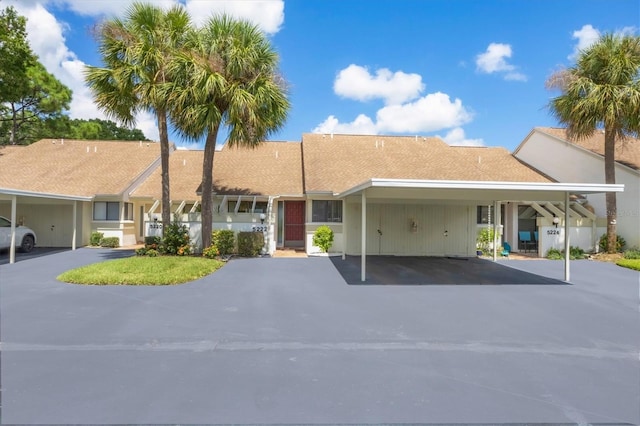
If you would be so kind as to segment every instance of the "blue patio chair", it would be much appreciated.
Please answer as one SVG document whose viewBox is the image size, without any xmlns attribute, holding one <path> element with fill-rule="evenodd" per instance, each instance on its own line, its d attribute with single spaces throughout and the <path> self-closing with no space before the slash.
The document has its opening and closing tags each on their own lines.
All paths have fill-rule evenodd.
<svg viewBox="0 0 640 426">
<path fill-rule="evenodd" d="M 525 253 L 528 249 L 528 245 L 532 244 L 531 237 L 531 232 L 529 231 L 519 231 L 519 237 L 520 245 L 523 246 Z"/>
<path fill-rule="evenodd" d="M 511 247 L 509 243 L 508 242 L 504 242 L 503 245 L 503 249 L 501 253 L 501 256 L 504 257 L 509 257 L 510 251 L 511 251 Z"/>
</svg>

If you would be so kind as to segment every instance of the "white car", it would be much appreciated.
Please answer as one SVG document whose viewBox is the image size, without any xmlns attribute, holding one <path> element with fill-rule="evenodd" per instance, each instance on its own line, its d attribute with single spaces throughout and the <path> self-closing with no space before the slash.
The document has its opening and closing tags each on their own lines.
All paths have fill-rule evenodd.
<svg viewBox="0 0 640 426">
<path fill-rule="evenodd" d="M 28 252 L 32 251 L 36 243 L 36 234 L 31 228 L 24 226 L 17 225 L 15 229 L 15 246 L 24 252 Z M 11 221 L 4 217 L 0 216 L 0 250 L 9 248 L 11 244 Z"/>
</svg>

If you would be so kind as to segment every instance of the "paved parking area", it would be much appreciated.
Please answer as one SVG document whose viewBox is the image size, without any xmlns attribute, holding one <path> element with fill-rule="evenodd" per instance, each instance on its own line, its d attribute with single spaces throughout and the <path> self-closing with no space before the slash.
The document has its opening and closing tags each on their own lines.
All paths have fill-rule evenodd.
<svg viewBox="0 0 640 426">
<path fill-rule="evenodd" d="M 524 285 L 349 285 L 331 258 L 276 259 L 236 259 L 211 276 L 185 285 L 165 287 L 82 286 L 57 282 L 54 277 L 72 267 L 125 255 L 125 251 L 82 249 L 57 253 L 0 266 L 2 422 L 59 424 L 112 423 L 138 424 L 355 423 L 640 423 L 640 338 L 638 304 L 639 274 L 610 264 L 586 261 L 572 262 L 572 284 L 531 283 Z M 562 276 L 563 262 L 509 260 L 500 264 L 552 281 Z"/>
</svg>

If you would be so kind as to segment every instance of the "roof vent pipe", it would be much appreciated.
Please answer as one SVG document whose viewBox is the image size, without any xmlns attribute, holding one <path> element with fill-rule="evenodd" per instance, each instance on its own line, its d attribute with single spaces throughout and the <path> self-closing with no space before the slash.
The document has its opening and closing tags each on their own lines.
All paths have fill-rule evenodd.
<svg viewBox="0 0 640 426">
<path fill-rule="evenodd" d="M 97 152 L 97 146 L 94 146 L 94 152 Z"/>
<path fill-rule="evenodd" d="M 330 134 L 331 139 L 333 139 L 333 133 Z"/>
</svg>

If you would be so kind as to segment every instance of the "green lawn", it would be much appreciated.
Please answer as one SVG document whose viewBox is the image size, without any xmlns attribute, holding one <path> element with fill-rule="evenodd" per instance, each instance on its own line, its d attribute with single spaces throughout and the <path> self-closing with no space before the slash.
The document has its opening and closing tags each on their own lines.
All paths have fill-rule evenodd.
<svg viewBox="0 0 640 426">
<path fill-rule="evenodd" d="M 56 278 L 61 281 L 78 284 L 105 285 L 168 285 L 185 283 L 208 275 L 223 266 L 222 262 L 202 257 L 179 256 L 161 256 L 157 257 L 135 256 L 126 258 L 101 262 L 85 266 L 65 272 Z"/>
<path fill-rule="evenodd" d="M 640 271 L 640 259 L 621 259 L 616 262 L 617 265 L 628 268 Z"/>
</svg>

